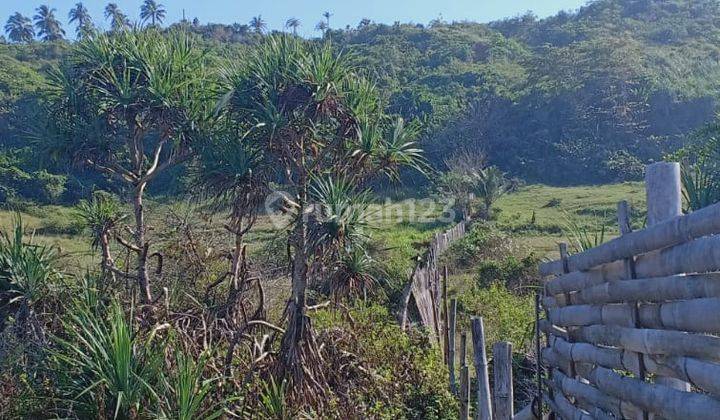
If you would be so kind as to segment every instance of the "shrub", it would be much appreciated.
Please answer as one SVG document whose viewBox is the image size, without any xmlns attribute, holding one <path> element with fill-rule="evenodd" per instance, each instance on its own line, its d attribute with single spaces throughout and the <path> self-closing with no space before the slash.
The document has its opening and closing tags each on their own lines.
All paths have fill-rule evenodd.
<svg viewBox="0 0 720 420">
<path fill-rule="evenodd" d="M 437 348 L 430 346 L 428 336 L 416 330 L 408 334 L 402 331 L 386 308 L 376 305 L 365 307 L 356 306 L 345 313 L 329 310 L 318 311 L 312 319 L 319 334 L 319 340 L 326 348 L 326 372 L 336 400 L 337 416 L 341 413 L 343 418 L 399 418 L 448 419 L 457 417 L 457 403 L 447 388 L 447 372 Z"/>
<path fill-rule="evenodd" d="M 147 414 L 158 404 L 158 396 L 154 388 L 158 383 L 163 354 L 158 348 L 135 333 L 118 302 L 114 302 L 107 308 L 101 305 L 91 305 L 79 299 L 74 302 L 63 324 L 63 337 L 55 337 L 56 348 L 51 351 L 50 370 L 55 373 L 57 389 L 62 402 L 58 414 L 88 418 L 133 418 Z"/>
<path fill-rule="evenodd" d="M 512 239 L 500 232 L 490 224 L 479 222 L 472 225 L 470 232 L 463 238 L 453 243 L 448 251 L 444 253 L 444 259 L 447 264 L 458 268 L 469 268 L 475 266 L 480 262 L 487 259 L 497 259 L 509 254 L 513 254 L 517 252 L 518 248 Z"/>
<path fill-rule="evenodd" d="M 538 276 L 537 271 L 537 267 L 540 260 L 533 254 L 519 259 L 514 256 L 509 256 L 501 260 L 487 260 L 480 263 L 477 272 L 477 283 L 479 287 L 483 288 L 495 283 L 499 283 L 512 290 L 517 291 L 527 290 L 528 286 L 533 286 Z"/>
<path fill-rule="evenodd" d="M 459 312 L 482 316 L 485 324 L 486 342 L 489 346 L 499 341 L 507 341 L 512 342 L 516 351 L 521 352 L 530 348 L 533 336 L 534 310 L 534 298 L 529 295 L 518 295 L 512 292 L 501 283 L 495 283 L 486 288 L 475 287 L 471 291 L 458 296 Z M 469 326 L 469 320 L 463 319 L 464 324 Z"/>
</svg>

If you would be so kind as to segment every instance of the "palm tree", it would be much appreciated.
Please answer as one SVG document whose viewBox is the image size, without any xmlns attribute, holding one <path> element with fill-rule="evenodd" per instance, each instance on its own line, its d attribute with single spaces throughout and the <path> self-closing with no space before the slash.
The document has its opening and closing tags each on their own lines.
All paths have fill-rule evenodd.
<svg viewBox="0 0 720 420">
<path fill-rule="evenodd" d="M 327 26 L 328 31 L 330 28 L 330 18 L 333 14 L 328 11 L 326 11 L 323 13 L 323 17 L 325 17 Z"/>
<path fill-rule="evenodd" d="M 30 42 L 34 39 L 35 33 L 31 19 L 22 15 L 18 11 L 16 13 L 10 16 L 4 28 L 10 40 L 14 42 Z"/>
<path fill-rule="evenodd" d="M 56 18 L 54 13 L 56 9 L 43 5 L 36 9 L 37 14 L 34 17 L 35 25 L 38 30 L 38 35 L 45 41 L 54 41 L 63 39 L 65 32 L 62 28 L 60 23 Z"/>
<path fill-rule="evenodd" d="M 230 283 L 228 301 L 228 308 L 235 308 L 241 293 L 246 290 L 247 271 L 245 261 L 245 250 L 244 237 L 253 226 L 257 218 L 258 211 L 268 189 L 262 152 L 258 148 L 254 148 L 245 137 L 237 138 L 234 130 L 221 128 L 215 137 L 200 150 L 195 177 L 198 183 L 200 195 L 211 200 L 215 211 L 227 210 L 229 214 L 229 222 L 224 226 L 235 238 L 235 243 L 231 257 L 229 275 Z"/>
<path fill-rule="evenodd" d="M 105 19 L 110 18 L 111 22 L 111 29 L 114 31 L 119 31 L 128 28 L 130 25 L 129 19 L 127 17 L 120 9 L 116 3 L 110 3 L 105 7 L 104 11 Z"/>
<path fill-rule="evenodd" d="M 127 276 L 138 283 L 142 301 L 147 304 L 152 303 L 152 277 L 148 263 L 154 254 L 150 252 L 144 204 L 145 190 L 166 170 L 189 159 L 193 155 L 194 145 L 206 130 L 214 125 L 212 121 L 214 101 L 206 92 L 216 89 L 207 69 L 205 52 L 194 44 L 187 34 L 177 33 L 166 36 L 156 30 L 143 31 L 122 31 L 112 35 L 103 34 L 85 39 L 73 46 L 68 60 L 53 74 L 49 98 L 50 114 L 47 138 L 53 140 L 56 151 L 68 154 L 67 158 L 79 162 L 114 179 L 130 192 L 134 215 L 131 239 L 116 238 L 128 251 L 136 256 L 135 273 Z"/>
<path fill-rule="evenodd" d="M 141 8 L 141 18 L 144 23 L 150 20 L 152 26 L 155 26 L 156 20 L 160 25 L 165 18 L 166 12 L 163 5 L 155 2 L 155 0 L 145 0 Z"/>
<path fill-rule="evenodd" d="M 321 21 L 316 24 L 315 29 L 316 30 L 320 32 L 324 35 L 327 30 L 328 30 L 328 26 L 326 22 L 325 21 Z"/>
<path fill-rule="evenodd" d="M 249 24 L 253 29 L 255 32 L 261 34 L 265 30 L 267 26 L 265 21 L 262 19 L 261 14 L 257 16 L 252 18 Z"/>
<path fill-rule="evenodd" d="M 108 194 L 99 192 L 94 194 L 90 201 L 82 201 L 77 207 L 77 216 L 79 220 L 90 232 L 93 248 L 100 248 L 101 252 L 101 268 L 104 273 L 110 273 L 114 278 L 114 261 L 111 254 L 110 247 L 110 239 L 118 225 L 125 217 L 122 211 L 122 206 L 115 198 Z"/>
<path fill-rule="evenodd" d="M 297 28 L 302 25 L 301 24 L 300 20 L 296 18 L 292 18 L 288 19 L 285 24 L 286 29 L 292 29 L 293 33 L 293 35 L 297 35 Z"/>
<path fill-rule="evenodd" d="M 69 21 L 70 23 L 77 22 L 76 33 L 78 38 L 82 38 L 90 34 L 93 30 L 93 26 L 91 18 L 87 9 L 82 2 L 77 2 L 75 7 L 71 9 L 68 15 Z"/>
<path fill-rule="evenodd" d="M 326 273 L 330 270 L 314 270 L 314 264 L 328 256 L 327 252 L 344 248 L 348 239 L 359 236 L 361 222 L 352 211 L 346 213 L 340 208 L 325 207 L 321 213 L 331 217 L 328 223 L 316 223 L 311 219 L 317 208 L 312 203 L 313 195 L 325 195 L 313 185 L 330 173 L 340 173 L 354 190 L 358 185 L 352 175 L 355 171 L 350 164 L 364 165 L 371 161 L 376 165 L 372 174 L 388 174 L 396 170 L 395 165 L 406 165 L 412 158 L 399 156 L 412 148 L 407 138 L 399 135 L 406 143 L 391 145 L 392 139 L 378 140 L 374 159 L 358 160 L 354 155 L 358 141 L 359 121 L 375 121 L 379 132 L 387 133 L 379 94 L 372 84 L 358 81 L 358 76 L 346 55 L 336 55 L 330 45 L 311 46 L 292 36 L 271 36 L 255 49 L 240 67 L 226 75 L 228 119 L 250 122 L 256 127 L 248 137 L 265 153 L 270 165 L 295 194 L 288 201 L 292 216 L 287 245 L 290 251 L 292 292 L 286 308 L 288 325 L 281 344 L 280 374 L 290 374 L 295 385 L 313 392 L 323 379 L 317 368 L 320 358 L 306 313 L 308 279 L 313 277 L 311 270 Z M 333 218 L 333 212 L 341 218 Z"/>
</svg>

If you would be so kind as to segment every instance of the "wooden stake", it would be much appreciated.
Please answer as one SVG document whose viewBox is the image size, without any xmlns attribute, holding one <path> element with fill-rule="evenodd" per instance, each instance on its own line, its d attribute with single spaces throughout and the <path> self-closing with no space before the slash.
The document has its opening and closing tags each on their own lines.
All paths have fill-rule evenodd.
<svg viewBox="0 0 720 420">
<path fill-rule="evenodd" d="M 457 394 L 458 390 L 457 389 L 455 370 L 456 330 L 457 300 L 455 297 L 451 301 L 449 321 L 449 330 L 448 339 L 449 343 L 448 364 L 450 388 L 453 393 Z"/>
<path fill-rule="evenodd" d="M 469 397 L 470 390 L 469 381 L 469 370 L 467 365 L 463 365 L 461 368 L 460 379 L 460 411 L 459 420 L 469 420 L 470 395 Z"/>
<path fill-rule="evenodd" d="M 660 162 L 647 166 L 645 179 L 647 204 L 647 225 L 652 226 L 672 219 L 682 214 L 682 189 L 681 172 L 679 163 L 669 162 Z M 679 390 L 689 392 L 691 388 L 689 384 L 674 378 L 658 377 L 655 382 Z"/>
<path fill-rule="evenodd" d="M 543 418 L 543 407 L 542 384 L 542 363 L 540 337 L 541 337 L 540 324 L 540 311 L 541 309 L 540 304 L 541 298 L 539 293 L 536 293 L 535 298 L 535 339 L 536 361 L 536 380 L 537 392 L 535 404 L 536 406 L 535 412 L 539 418 Z"/>
<path fill-rule="evenodd" d="M 493 347 L 494 394 L 493 402 L 494 408 L 494 418 L 497 420 L 508 420 L 512 419 L 513 413 L 513 394 L 512 371 L 512 345 L 508 342 L 498 342 Z"/>
<path fill-rule="evenodd" d="M 443 325 L 444 331 L 443 338 L 443 342 L 444 360 L 446 365 L 448 364 L 449 344 L 449 317 L 448 296 L 447 292 L 448 270 L 447 266 L 444 266 L 442 281 L 442 285 Z"/>
<path fill-rule="evenodd" d="M 477 378 L 477 392 L 476 396 L 477 404 L 475 419 L 479 420 L 491 420 L 492 416 L 491 399 L 488 372 L 483 318 L 473 317 L 471 322 L 474 357 L 474 362 Z"/>
</svg>

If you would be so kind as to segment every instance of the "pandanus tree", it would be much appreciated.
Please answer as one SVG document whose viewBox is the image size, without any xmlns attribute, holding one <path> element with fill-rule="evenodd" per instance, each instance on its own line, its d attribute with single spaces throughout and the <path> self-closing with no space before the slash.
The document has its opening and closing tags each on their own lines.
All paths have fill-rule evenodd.
<svg viewBox="0 0 720 420">
<path fill-rule="evenodd" d="M 229 292 L 227 305 L 229 312 L 233 312 L 242 293 L 247 290 L 246 259 L 244 238 L 256 221 L 259 210 L 268 190 L 267 179 L 268 172 L 262 151 L 247 139 L 248 129 L 235 127 L 217 130 L 201 148 L 194 170 L 201 196 L 210 200 L 215 211 L 227 211 L 229 218 L 224 228 L 234 236 L 234 243 L 231 259 L 231 267 L 227 274 L 230 280 Z"/>
<path fill-rule="evenodd" d="M 27 43 L 32 42 L 35 35 L 35 32 L 31 21 L 28 17 L 24 16 L 17 12 L 16 11 L 8 20 L 4 28 L 10 40 L 17 43 L 23 42 Z"/>
<path fill-rule="evenodd" d="M 204 50 L 197 48 L 187 34 L 175 33 L 166 36 L 154 30 L 102 34 L 82 41 L 74 46 L 66 63 L 53 74 L 49 126 L 54 154 L 69 153 L 75 161 L 101 172 L 123 186 L 129 195 L 133 208 L 134 224 L 130 229 L 133 240 L 120 242 L 136 255 L 137 267 L 133 278 L 139 283 L 142 299 L 146 304 L 153 301 L 149 266 L 150 244 L 147 235 L 144 198 L 146 187 L 167 169 L 190 158 L 193 153 L 193 145 L 203 134 L 213 114 L 215 85 L 206 66 Z"/>
<path fill-rule="evenodd" d="M 314 342 L 306 312 L 308 279 L 311 263 L 318 252 L 312 237 L 313 205 L 311 201 L 311 187 L 317 180 L 339 175 L 355 185 L 360 181 L 358 174 L 395 174 L 399 165 L 418 165 L 416 150 L 411 142 L 399 143 L 410 138 L 402 134 L 406 127 L 398 128 L 398 133 L 377 141 L 362 157 L 360 139 L 367 125 L 380 133 L 388 133 L 388 119 L 381 114 L 377 92 L 372 84 L 365 82 L 346 54 L 335 55 L 329 45 L 313 47 L 294 37 L 283 35 L 271 37 L 258 46 L 242 65 L 227 72 L 225 101 L 230 117 L 237 121 L 247 121 L 256 127 L 247 138 L 266 153 L 270 164 L 277 169 L 277 175 L 291 191 L 292 198 L 287 204 L 293 214 L 288 237 L 288 247 L 291 251 L 292 293 L 286 309 L 288 325 L 281 344 L 280 372 L 291 376 L 298 384 L 300 389 L 316 389 L 315 385 L 323 380 L 319 377 L 307 378 L 320 362 L 320 356 Z M 330 231 L 326 239 L 332 242 Z"/>
<path fill-rule="evenodd" d="M 103 272 L 113 274 L 111 271 L 115 266 L 110 247 L 112 234 L 116 234 L 121 221 L 125 218 L 121 205 L 115 198 L 107 193 L 100 192 L 96 192 L 93 196 L 91 200 L 81 202 L 77 207 L 77 216 L 82 223 L 90 232 L 92 243 L 92 248 L 101 250 L 101 268 Z"/>
</svg>

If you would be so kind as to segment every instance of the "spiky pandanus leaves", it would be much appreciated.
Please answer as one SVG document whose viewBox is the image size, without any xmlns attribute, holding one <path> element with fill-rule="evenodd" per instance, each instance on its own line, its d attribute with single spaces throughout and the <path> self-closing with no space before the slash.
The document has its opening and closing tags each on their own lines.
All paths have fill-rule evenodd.
<svg viewBox="0 0 720 420">
<path fill-rule="evenodd" d="M 76 215 L 90 232 L 93 248 L 97 248 L 102 245 L 103 237 L 111 234 L 121 221 L 127 217 L 123 212 L 120 202 L 114 197 L 106 193 L 100 192 L 95 192 L 91 200 L 81 201 L 76 208 Z"/>
<path fill-rule="evenodd" d="M 375 275 L 374 276 L 376 263 L 361 246 L 357 246 L 343 252 L 335 265 L 333 273 L 330 280 L 330 290 L 336 299 L 366 296 L 367 292 L 372 289 L 377 282 Z"/>
<path fill-rule="evenodd" d="M 108 309 L 102 306 L 91 307 L 77 300 L 63 322 L 64 335 L 54 339 L 56 346 L 52 351 L 51 360 L 52 367 L 56 374 L 57 384 L 61 399 L 59 415 L 87 418 L 103 418 L 128 419 L 149 416 L 159 403 L 159 397 L 156 391 L 159 381 L 163 357 L 162 349 L 156 344 L 137 335 L 118 302 L 112 302 Z"/>
<path fill-rule="evenodd" d="M 311 220 L 309 236 L 314 247 L 330 248 L 335 252 L 361 244 L 368 239 L 368 231 L 370 227 L 368 219 L 368 207 L 370 203 L 370 194 L 368 190 L 358 192 L 353 184 L 345 179 L 336 179 L 329 177 L 316 180 L 312 186 L 310 195 L 313 201 L 314 218 Z"/>
<path fill-rule="evenodd" d="M 220 405 L 230 401 L 225 401 L 215 404 L 209 404 L 210 396 L 216 384 L 220 378 L 213 378 L 205 379 L 204 374 L 209 358 L 208 353 L 202 353 L 197 360 L 181 351 L 175 351 L 175 365 L 170 376 L 164 379 L 164 385 L 168 392 L 163 399 L 165 408 L 162 412 L 162 418 L 182 420 L 206 419 L 211 420 L 219 418 L 225 413 Z"/>
<path fill-rule="evenodd" d="M 17 213 L 13 219 L 13 227 L 11 233 L 0 231 L 0 307 L 4 310 L 21 306 L 29 308 L 41 301 L 48 291 L 51 285 L 61 279 L 62 275 L 56 267 L 58 260 L 58 253 L 54 248 L 34 243 L 32 237 L 26 239 L 26 228 L 23 224 L 21 216 Z"/>
<path fill-rule="evenodd" d="M 8 232 L 0 231 L 0 330 L 4 330 L 6 322 L 12 317 L 14 333 L 23 344 L 29 361 L 39 357 L 35 345 L 42 347 L 46 345 L 46 333 L 41 322 L 40 316 L 44 311 L 51 288 L 62 281 L 63 275 L 58 268 L 59 254 L 54 247 L 35 244 L 32 237 L 26 238 L 26 231 L 19 213 L 14 216 L 12 230 Z"/>
<path fill-rule="evenodd" d="M 287 307 L 289 325 L 283 337 L 279 375 L 291 374 L 294 390 L 318 396 L 323 390 L 322 372 L 315 368 L 321 359 L 310 330 L 310 324 L 305 312 L 309 265 L 319 257 L 311 239 L 314 233 L 307 219 L 311 215 L 310 188 L 314 179 L 322 179 L 332 174 L 339 174 L 356 183 L 352 177 L 359 172 L 372 173 L 370 167 L 383 160 L 383 154 L 374 146 L 371 151 L 373 158 L 353 155 L 354 151 L 360 149 L 359 140 L 360 125 L 364 118 L 369 124 L 379 124 L 379 130 L 385 132 L 377 93 L 370 83 L 356 82 L 362 78 L 348 54 L 335 54 L 331 45 L 314 46 L 294 37 L 285 35 L 266 38 L 249 56 L 243 64 L 225 70 L 227 93 L 222 104 L 231 119 L 258 126 L 248 138 L 267 152 L 268 160 L 277 166 L 277 176 L 292 189 L 295 213 L 288 242 L 292 260 L 292 295 Z M 390 156 L 396 151 L 405 151 L 404 147 L 387 147 L 384 158 L 388 162 L 404 162 Z M 323 403 L 322 397 L 314 399 L 319 404 Z"/>
</svg>

